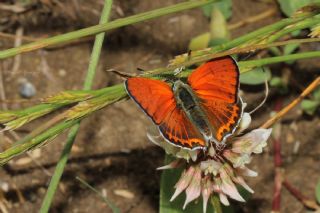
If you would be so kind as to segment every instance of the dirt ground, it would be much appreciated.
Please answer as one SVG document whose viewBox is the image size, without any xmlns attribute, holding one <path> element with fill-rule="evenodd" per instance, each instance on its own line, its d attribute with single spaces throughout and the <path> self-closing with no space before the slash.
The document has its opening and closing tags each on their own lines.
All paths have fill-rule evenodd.
<svg viewBox="0 0 320 213">
<path fill-rule="evenodd" d="M 74 178 L 78 176 L 85 180 L 108 197 L 123 213 L 158 212 L 160 172 L 155 169 L 163 164 L 164 152 L 146 139 L 146 130 L 150 122 L 142 112 L 130 101 L 123 101 L 99 111 L 83 121 L 74 147 L 50 212 L 111 212 L 108 206 L 104 203 L 90 190 Z M 186 52 L 190 39 L 208 30 L 209 24 L 199 8 L 189 11 L 172 15 L 111 31 L 107 36 L 94 85 L 95 89 L 122 82 L 120 78 L 104 71 L 111 68 L 127 72 L 136 72 L 136 68 L 148 69 L 166 66 L 169 59 L 178 54 Z M 37 93 L 33 100 L 48 96 L 64 90 L 81 89 L 85 75 L 92 46 L 92 40 L 62 47 L 37 51 L 21 55 L 20 62 L 17 69 L 13 69 L 14 60 L 10 59 L 0 62 L 4 89 L 7 100 L 19 99 L 19 79 L 26 78 L 35 86 Z M 282 151 L 286 178 L 307 196 L 314 199 L 314 190 L 320 174 L 319 115 L 312 117 L 303 115 L 297 107 L 282 120 Z M 32 153 L 42 168 L 32 162 L 24 155 L 12 161 L 0 170 L 0 185 L 8 184 L 8 190 L 3 194 L 9 203 L 9 213 L 38 212 L 50 179 L 48 172 L 52 174 L 66 139 L 65 133 L 46 146 Z M 23 35 L 36 38 L 56 35 L 98 23 L 103 1 L 79 0 L 56 5 L 40 5 L 21 15 L 0 11 L 0 20 L 7 20 L 0 30 L 14 34 L 20 25 L 23 29 Z M 260 174 L 257 178 L 247 178 L 248 183 L 256 191 L 247 203 L 236 204 L 238 212 L 270 212 L 273 193 L 274 173 L 271 139 L 265 153 L 255 157 L 250 167 Z M 319 60 L 304 60 L 287 68 L 291 70 L 289 94 L 282 96 L 272 90 L 265 106 L 254 114 L 252 128 L 259 126 L 269 117 L 276 101 L 282 99 L 284 106 L 298 95 L 302 90 L 319 72 L 320 64 Z M 156 1 L 128 0 L 114 1 L 112 20 L 180 2 L 175 0 Z M 233 6 L 233 16 L 229 23 L 234 23 L 260 13 L 277 5 L 255 0 L 236 0 Z M 278 13 L 253 24 L 249 24 L 231 31 L 233 38 L 242 35 L 280 19 L 282 14 Z M 281 208 L 282 212 L 306 212 L 305 208 L 283 188 Z M 263 88 L 243 86 L 245 100 L 250 110 L 257 102 L 263 99 Z M 44 121 L 40 119 L 16 131 L 22 137 Z M 10 109 L 26 108 L 31 104 L 15 102 L 1 105 Z M 5 49 L 14 46 L 13 40 L 0 37 L 0 48 Z M 274 75 L 280 75 L 284 66 L 278 65 L 272 68 Z M 292 151 L 299 142 L 300 146 L 297 152 Z M 314 49 L 319 47 L 305 45 L 304 48 Z M 125 190 L 125 195 L 119 195 L 119 190 Z M 0 149 L 4 148 L 1 143 Z"/>
</svg>

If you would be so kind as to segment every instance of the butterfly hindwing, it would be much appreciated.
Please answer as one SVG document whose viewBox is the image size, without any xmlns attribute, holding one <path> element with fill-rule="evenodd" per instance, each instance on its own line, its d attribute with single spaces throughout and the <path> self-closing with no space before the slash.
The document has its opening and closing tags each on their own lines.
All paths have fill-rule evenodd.
<svg viewBox="0 0 320 213">
<path fill-rule="evenodd" d="M 199 99 L 200 99 L 201 105 L 206 114 L 209 121 L 215 131 L 214 133 L 215 137 L 219 142 L 223 142 L 230 135 L 231 135 L 237 126 L 242 116 L 242 103 L 238 99 L 239 75 L 239 70 L 237 65 L 231 56 L 225 56 L 227 57 L 218 58 L 207 62 L 199 67 L 189 76 L 188 81 L 189 84 Z"/>
<path fill-rule="evenodd" d="M 158 126 L 161 133 L 167 141 L 177 146 L 192 149 L 201 148 L 205 147 L 205 143 L 201 137 L 200 133 L 198 131 L 188 119 L 183 111 L 177 107 L 173 92 L 170 86 L 164 82 L 156 80 L 140 77 L 133 77 L 135 78 L 130 78 L 125 82 L 125 86 L 129 95 L 143 110 L 153 121 Z"/>
<path fill-rule="evenodd" d="M 170 142 L 175 145 L 181 146 L 190 149 L 206 148 L 206 144 L 201 135 L 199 132 L 189 120 L 183 111 L 177 108 L 173 111 L 173 112 L 166 117 L 163 123 L 159 125 L 159 129 L 164 137 Z"/>
<path fill-rule="evenodd" d="M 218 141 L 222 141 L 233 133 L 236 128 L 237 127 L 242 115 L 242 102 L 240 101 L 236 104 L 231 104 L 221 101 L 203 101 L 202 104 L 204 110 L 210 123 L 216 131 L 215 133 L 215 137 Z"/>
</svg>

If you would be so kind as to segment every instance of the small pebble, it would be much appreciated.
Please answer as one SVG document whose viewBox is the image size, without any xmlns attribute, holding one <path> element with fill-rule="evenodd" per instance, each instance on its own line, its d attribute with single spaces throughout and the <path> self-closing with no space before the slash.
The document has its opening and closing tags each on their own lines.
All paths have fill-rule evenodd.
<svg viewBox="0 0 320 213">
<path fill-rule="evenodd" d="M 62 69 L 59 69 L 58 73 L 60 77 L 65 77 L 66 75 L 66 70 Z"/>
<path fill-rule="evenodd" d="M 0 187 L 3 192 L 8 192 L 10 187 L 9 188 L 9 184 L 6 182 L 0 180 Z"/>
<path fill-rule="evenodd" d="M 128 190 L 122 189 L 116 189 L 115 191 L 114 189 L 114 194 L 115 194 L 122 197 L 129 199 L 133 199 L 135 197 L 133 193 Z"/>
<path fill-rule="evenodd" d="M 36 90 L 33 84 L 26 79 L 24 78 L 20 79 L 19 80 L 19 85 L 20 83 L 19 89 L 19 93 L 21 97 L 26 98 L 31 98 L 36 95 Z"/>
</svg>

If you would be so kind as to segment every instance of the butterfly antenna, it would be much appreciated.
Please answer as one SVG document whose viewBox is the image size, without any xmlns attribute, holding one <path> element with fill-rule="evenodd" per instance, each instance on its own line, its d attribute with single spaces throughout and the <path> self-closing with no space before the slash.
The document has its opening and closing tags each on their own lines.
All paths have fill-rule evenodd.
<svg viewBox="0 0 320 213">
<path fill-rule="evenodd" d="M 137 75 L 129 73 L 118 71 L 120 70 L 113 69 L 109 69 L 107 70 L 106 71 L 106 72 L 110 72 L 115 74 L 123 78 L 125 78 L 136 77 Z"/>
<path fill-rule="evenodd" d="M 252 114 L 253 113 L 263 106 L 267 99 L 269 92 L 268 80 L 266 78 L 265 83 L 265 96 L 263 100 L 256 108 L 249 112 L 249 114 Z"/>
<path fill-rule="evenodd" d="M 146 71 L 142 68 L 138 67 L 137 68 L 136 67 L 137 71 L 142 72 Z"/>
</svg>

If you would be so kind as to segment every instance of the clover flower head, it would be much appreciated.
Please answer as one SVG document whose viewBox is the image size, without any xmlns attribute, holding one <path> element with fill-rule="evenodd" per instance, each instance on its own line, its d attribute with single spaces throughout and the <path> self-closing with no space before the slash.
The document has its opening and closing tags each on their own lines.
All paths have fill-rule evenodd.
<svg viewBox="0 0 320 213">
<path fill-rule="evenodd" d="M 251 121 L 251 117 L 248 113 L 244 113 L 237 130 L 232 136 L 227 139 L 226 146 L 220 152 L 216 152 L 212 146 L 207 151 L 199 150 L 188 150 L 174 146 L 168 143 L 159 135 L 155 136 L 149 133 L 148 137 L 151 141 L 160 146 L 169 154 L 175 156 L 177 159 L 165 166 L 157 169 L 171 169 L 183 166 L 184 170 L 175 186 L 175 191 L 171 198 L 171 202 L 184 191 L 186 194 L 186 198 L 183 209 L 192 201 L 202 196 L 203 204 L 203 211 L 206 212 L 208 200 L 214 194 L 218 195 L 221 203 L 227 206 L 229 205 L 229 198 L 242 202 L 245 202 L 244 198 L 239 193 L 236 186 L 240 185 L 253 194 L 253 191 L 246 183 L 243 177 L 248 176 L 254 177 L 258 174 L 245 166 L 252 161 L 252 154 L 260 154 L 267 143 L 266 143 L 271 133 L 272 129 L 255 129 L 245 134 L 242 133 L 249 125 Z"/>
</svg>

